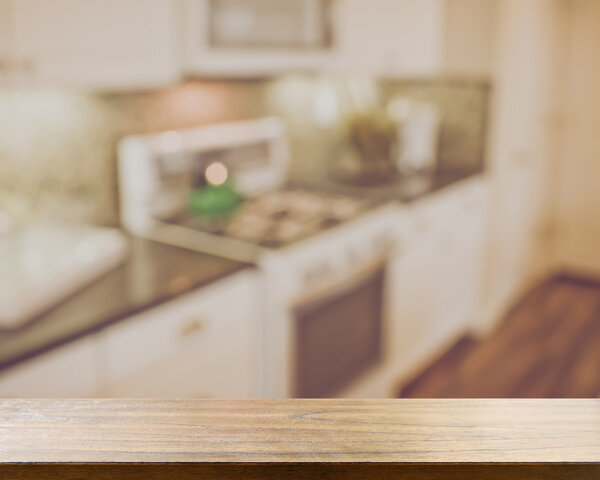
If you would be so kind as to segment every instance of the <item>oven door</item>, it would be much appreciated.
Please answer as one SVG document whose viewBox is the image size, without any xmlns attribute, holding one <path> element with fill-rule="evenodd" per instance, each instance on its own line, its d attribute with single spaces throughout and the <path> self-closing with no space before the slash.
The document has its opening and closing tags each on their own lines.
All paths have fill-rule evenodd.
<svg viewBox="0 0 600 480">
<path fill-rule="evenodd" d="M 386 272 L 386 259 L 381 258 L 338 283 L 321 289 L 297 302 L 292 312 L 295 324 L 295 398 L 315 398 L 336 396 L 350 384 L 380 362 L 383 354 L 384 296 Z"/>
</svg>

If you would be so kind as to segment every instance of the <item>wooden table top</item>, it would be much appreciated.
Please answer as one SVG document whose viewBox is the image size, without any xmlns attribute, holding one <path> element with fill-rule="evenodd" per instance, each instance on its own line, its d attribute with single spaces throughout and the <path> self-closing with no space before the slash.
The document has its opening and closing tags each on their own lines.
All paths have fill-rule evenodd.
<svg viewBox="0 0 600 480">
<path fill-rule="evenodd" d="M 600 400 L 266 400 L 104 400 L 0 400 L 0 463 L 169 463 L 173 462 L 262 464 L 269 463 L 516 463 L 600 463 Z"/>
</svg>

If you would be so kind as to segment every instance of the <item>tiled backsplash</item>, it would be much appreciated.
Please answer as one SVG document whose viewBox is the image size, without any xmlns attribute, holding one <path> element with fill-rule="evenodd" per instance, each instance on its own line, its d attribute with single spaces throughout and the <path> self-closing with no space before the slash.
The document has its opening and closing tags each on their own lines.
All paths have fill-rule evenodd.
<svg viewBox="0 0 600 480">
<path fill-rule="evenodd" d="M 264 115 L 264 83 L 218 83 L 205 82 L 182 85 L 161 91 L 112 95 L 105 95 L 57 90 L 0 90 L 0 209 L 18 218 L 34 219 L 57 218 L 106 224 L 118 223 L 118 199 L 116 157 L 116 147 L 119 138 L 126 134 L 148 132 L 187 127 L 200 124 Z"/>
<path fill-rule="evenodd" d="M 488 89 L 480 84 L 448 82 L 398 82 L 379 84 L 366 80 L 294 76 L 267 81 L 196 81 L 159 91 L 107 95 L 63 90 L 39 89 L 6 89 L 0 91 L 0 209 L 19 219 L 38 219 L 55 218 L 115 225 L 118 221 L 118 195 L 116 165 L 116 144 L 122 135 L 163 130 L 274 114 L 282 116 L 288 124 L 292 154 L 291 177 L 308 178 L 323 174 L 328 161 L 336 152 L 342 119 L 356 108 L 365 108 L 398 95 L 430 100 L 439 105 L 443 117 L 440 156 L 441 163 L 453 167 L 480 162 L 483 139 L 482 127 L 488 103 Z"/>
</svg>

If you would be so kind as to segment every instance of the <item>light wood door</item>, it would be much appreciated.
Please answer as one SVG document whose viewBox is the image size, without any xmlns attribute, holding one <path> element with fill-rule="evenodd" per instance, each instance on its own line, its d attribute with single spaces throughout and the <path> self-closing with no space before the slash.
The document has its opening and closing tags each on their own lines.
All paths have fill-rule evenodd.
<svg viewBox="0 0 600 480">
<path fill-rule="evenodd" d="M 600 276 L 600 189 L 597 182 L 600 177 L 600 136 L 598 130 L 600 123 L 600 65 L 598 53 L 600 42 L 600 3 L 596 0 L 575 0 L 573 5 L 565 104 L 566 108 L 566 128 L 563 154 L 558 171 L 557 246 L 559 261 L 562 266 L 578 272 Z"/>
</svg>

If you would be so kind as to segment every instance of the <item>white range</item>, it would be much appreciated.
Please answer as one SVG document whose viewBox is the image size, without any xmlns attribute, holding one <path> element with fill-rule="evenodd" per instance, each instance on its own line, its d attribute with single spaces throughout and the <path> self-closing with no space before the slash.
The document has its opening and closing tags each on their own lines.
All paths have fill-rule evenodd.
<svg viewBox="0 0 600 480">
<path fill-rule="evenodd" d="M 122 222 L 125 227 L 136 234 L 167 243 L 257 264 L 262 273 L 263 291 L 262 310 L 258 327 L 262 329 L 261 392 L 265 397 L 388 396 L 385 331 L 388 327 L 391 297 L 388 287 L 388 266 L 396 241 L 397 208 L 372 198 L 286 185 L 289 158 L 286 132 L 281 119 L 269 118 L 124 138 L 119 147 Z M 241 194 L 243 202 L 227 214 L 200 213 L 190 206 L 191 192 L 201 192 L 210 207 L 210 194 L 221 190 L 227 197 L 233 189 Z"/>
</svg>

